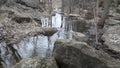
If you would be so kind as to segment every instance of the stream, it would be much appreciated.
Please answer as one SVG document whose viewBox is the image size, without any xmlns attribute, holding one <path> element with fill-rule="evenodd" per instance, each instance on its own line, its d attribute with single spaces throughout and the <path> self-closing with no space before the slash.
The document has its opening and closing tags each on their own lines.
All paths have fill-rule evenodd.
<svg viewBox="0 0 120 68">
<path fill-rule="evenodd" d="M 40 55 L 44 57 L 48 57 L 52 56 L 52 52 L 54 45 L 55 41 L 58 39 L 72 39 L 72 33 L 69 32 L 72 32 L 72 24 L 71 26 L 70 21 L 66 21 L 66 17 L 64 17 L 60 14 L 60 10 L 56 10 L 55 12 L 55 16 L 52 16 L 52 27 L 54 27 L 58 29 L 58 32 L 56 33 L 52 36 L 48 37 L 43 35 L 34 36 L 30 36 L 25 38 L 18 43 L 16 44 L 11 45 L 11 47 L 7 46 L 5 42 L 0 43 L 0 62 L 1 62 L 0 66 L 3 66 L 1 67 L 0 68 L 9 68 L 11 67 L 16 63 L 22 59 L 30 58 L 35 56 Z M 42 27 L 50 27 L 48 26 L 49 22 L 48 24 L 49 18 L 47 17 L 42 17 L 41 19 L 42 23 Z"/>
</svg>

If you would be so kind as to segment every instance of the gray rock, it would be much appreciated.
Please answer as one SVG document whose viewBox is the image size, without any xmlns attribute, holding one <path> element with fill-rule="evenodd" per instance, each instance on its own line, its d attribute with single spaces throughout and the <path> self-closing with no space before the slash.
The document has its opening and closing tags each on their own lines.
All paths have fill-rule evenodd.
<svg viewBox="0 0 120 68">
<path fill-rule="evenodd" d="M 46 27 L 48 28 L 43 28 L 43 33 L 41 33 L 45 36 L 51 36 L 57 32 L 58 31 L 57 28 L 52 28 Z"/>
<path fill-rule="evenodd" d="M 119 20 L 109 19 L 108 19 L 106 24 L 109 25 L 115 25 L 120 24 L 120 21 Z"/>
<path fill-rule="evenodd" d="M 109 15 L 112 16 L 112 19 L 119 20 L 120 22 L 120 14 L 118 13 L 110 12 Z"/>
<path fill-rule="evenodd" d="M 1 6 L 7 2 L 7 0 L 0 0 L 0 6 Z"/>
<path fill-rule="evenodd" d="M 116 13 L 120 13 L 120 5 L 118 6 L 116 11 L 118 12 Z"/>
<path fill-rule="evenodd" d="M 74 36 L 72 36 L 74 40 L 82 42 L 84 42 L 88 40 L 88 37 L 82 33 L 78 32 L 72 32 L 72 35 Z"/>
<path fill-rule="evenodd" d="M 31 7 L 38 8 L 40 5 L 40 0 L 18 0 L 18 2 L 26 5 Z"/>
<path fill-rule="evenodd" d="M 1 10 L 5 12 L 5 11 L 10 13 L 9 16 L 10 18 L 17 17 L 24 17 L 34 19 L 40 20 L 42 15 L 40 11 L 36 9 L 37 10 L 31 9 L 33 8 L 27 7 L 26 6 L 19 4 L 15 3 L 11 5 L 8 6 L 10 7 L 4 6 L 3 7 L 2 5 Z"/>
<path fill-rule="evenodd" d="M 55 44 L 55 45 L 54 49 L 53 54 L 60 68 L 120 68 L 120 61 L 116 60 L 112 58 L 107 54 L 102 51 L 95 50 L 93 47 L 89 46 L 85 43 L 84 42 L 80 42 L 69 40 L 57 40 Z"/>
<path fill-rule="evenodd" d="M 84 10 L 85 15 L 85 19 L 89 20 L 94 18 L 94 13 L 93 15 L 92 11 L 86 10 Z"/>
<path fill-rule="evenodd" d="M 109 27 L 104 34 L 103 37 L 102 37 L 105 42 L 104 44 L 108 46 L 109 48 L 118 52 L 120 52 L 120 26 L 111 26 L 113 27 Z"/>
<path fill-rule="evenodd" d="M 13 68 L 58 68 L 56 62 L 54 58 L 45 58 L 38 56 L 37 57 L 25 59 L 16 64 Z"/>
<path fill-rule="evenodd" d="M 88 29 L 90 25 L 91 24 L 89 24 L 84 20 L 72 20 L 73 27 L 73 31 L 77 32 L 81 32 L 82 33 L 88 30 Z"/>
</svg>

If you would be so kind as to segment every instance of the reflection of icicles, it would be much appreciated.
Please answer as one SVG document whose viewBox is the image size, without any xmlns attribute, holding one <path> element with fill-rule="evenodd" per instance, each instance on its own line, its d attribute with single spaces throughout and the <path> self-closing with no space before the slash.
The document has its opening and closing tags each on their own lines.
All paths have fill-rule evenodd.
<svg viewBox="0 0 120 68">
<path fill-rule="evenodd" d="M 16 62 L 13 56 L 12 52 L 9 48 L 9 47 L 6 46 L 6 43 L 2 42 L 4 43 L 0 43 L 0 50 L 1 54 L 0 52 L 0 57 L 2 61 L 3 62 L 1 62 L 4 68 L 8 68 L 12 67 L 12 65 L 16 63 Z"/>
<path fill-rule="evenodd" d="M 58 32 L 59 38 L 62 39 L 72 39 L 72 31 L 73 25 L 71 21 L 66 21 L 66 17 L 63 17 L 62 26 L 60 30 Z"/>
<path fill-rule="evenodd" d="M 65 39 L 65 23 L 66 19 L 65 21 L 66 17 L 63 17 L 61 24 L 61 27 L 58 32 L 58 38 L 61 39 Z"/>
<path fill-rule="evenodd" d="M 60 26 L 61 28 L 62 18 L 61 14 L 56 13 L 56 15 L 52 17 L 52 27 L 60 28 Z"/>
<path fill-rule="evenodd" d="M 42 25 L 42 27 L 48 27 L 49 22 L 48 24 L 49 21 L 49 18 L 45 17 L 47 18 L 42 17 L 41 19 Z"/>
<path fill-rule="evenodd" d="M 61 28 L 65 29 L 65 27 L 66 17 L 63 17 L 62 22 L 62 27 Z"/>
</svg>

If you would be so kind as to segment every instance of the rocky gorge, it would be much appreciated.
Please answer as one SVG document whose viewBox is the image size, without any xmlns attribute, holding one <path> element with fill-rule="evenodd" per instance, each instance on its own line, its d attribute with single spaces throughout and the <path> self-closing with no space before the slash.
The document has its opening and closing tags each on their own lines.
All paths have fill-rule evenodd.
<svg viewBox="0 0 120 68">
<path fill-rule="evenodd" d="M 94 24 L 94 16 L 89 9 L 85 6 L 85 10 L 79 14 L 78 10 L 78 6 L 77 4 L 73 7 L 75 11 L 71 11 L 73 12 L 68 14 L 69 6 L 64 6 L 64 11 L 63 13 L 63 8 L 61 6 L 62 0 L 52 0 L 55 2 L 51 2 L 54 4 L 54 9 L 49 9 L 52 5 L 48 3 L 50 1 L 42 0 L 0 0 L 0 68 L 120 68 L 120 52 L 119 48 L 120 42 L 119 44 L 120 38 L 120 24 L 120 5 L 119 3 L 115 11 L 111 8 L 109 14 L 109 18 L 107 18 L 102 33 L 103 33 L 101 38 L 103 42 L 102 41 L 100 45 L 96 45 L 96 32 Z M 101 15 L 99 15 L 98 20 L 100 19 Z M 101 10 L 100 10 L 99 14 L 103 11 Z M 86 3 L 88 7 L 88 5 L 90 4 Z M 67 0 L 66 2 L 65 0 L 66 4 L 67 5 Z"/>
</svg>

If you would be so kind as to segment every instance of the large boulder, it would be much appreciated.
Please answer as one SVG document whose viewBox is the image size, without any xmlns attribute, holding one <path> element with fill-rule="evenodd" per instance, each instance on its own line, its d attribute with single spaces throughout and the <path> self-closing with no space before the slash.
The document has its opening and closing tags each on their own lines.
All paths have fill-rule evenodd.
<svg viewBox="0 0 120 68">
<path fill-rule="evenodd" d="M 14 66 L 12 67 L 15 68 L 58 68 L 56 62 L 54 58 L 45 58 L 38 56 L 37 57 L 25 59 L 21 61 Z"/>
<path fill-rule="evenodd" d="M 120 26 L 111 26 L 113 27 L 109 27 L 104 34 L 103 37 L 102 37 L 105 42 L 103 43 L 106 45 L 111 49 L 116 51 L 119 52 L 120 52 Z"/>
<path fill-rule="evenodd" d="M 54 52 L 53 50 L 53 55 L 55 58 L 57 62 L 59 67 L 62 68 L 120 68 L 120 61 L 116 60 L 112 58 L 107 54 L 102 51 L 95 50 L 94 48 L 90 46 L 83 42 L 79 42 L 71 40 L 57 40 L 55 43 Z"/>
</svg>

